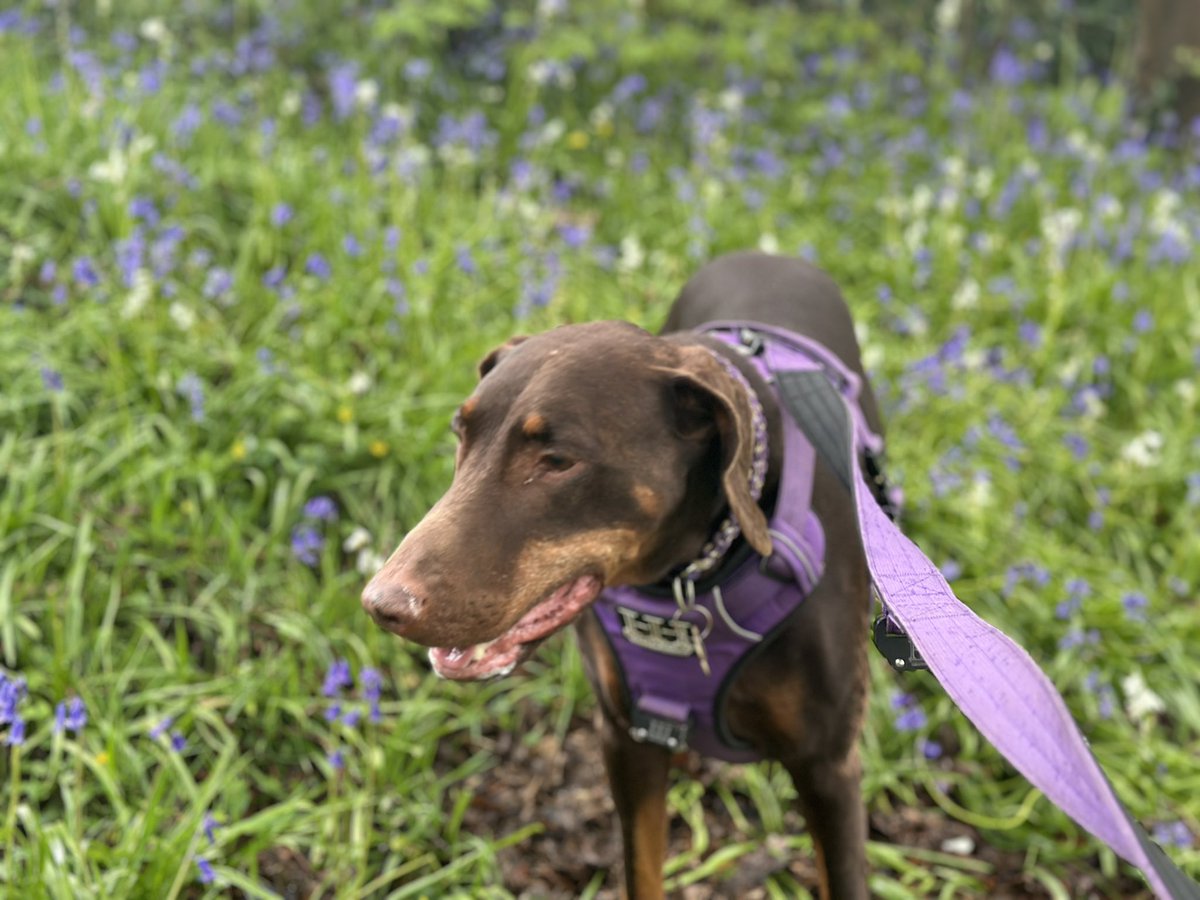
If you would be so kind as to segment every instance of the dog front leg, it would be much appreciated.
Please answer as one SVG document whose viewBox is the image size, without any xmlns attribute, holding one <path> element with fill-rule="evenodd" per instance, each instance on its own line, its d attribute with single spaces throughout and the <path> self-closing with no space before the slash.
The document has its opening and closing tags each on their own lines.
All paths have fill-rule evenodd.
<svg viewBox="0 0 1200 900">
<path fill-rule="evenodd" d="M 820 896 L 825 900 L 868 900 L 865 843 L 867 829 L 866 814 L 861 795 L 861 765 L 858 752 L 856 747 L 842 760 L 783 760 L 795 785 L 808 829 L 813 838 L 820 882 Z"/>
<path fill-rule="evenodd" d="M 605 718 L 602 733 L 604 760 L 620 822 L 624 854 L 625 896 L 630 900 L 657 900 L 664 897 L 662 869 L 666 854 L 667 828 L 666 798 L 670 760 L 670 751 L 658 746 L 636 742 Z"/>
</svg>

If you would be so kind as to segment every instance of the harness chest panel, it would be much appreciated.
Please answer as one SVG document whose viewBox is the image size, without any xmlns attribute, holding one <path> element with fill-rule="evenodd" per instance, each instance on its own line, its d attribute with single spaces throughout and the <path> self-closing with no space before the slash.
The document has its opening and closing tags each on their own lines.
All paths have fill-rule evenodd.
<svg viewBox="0 0 1200 900">
<path fill-rule="evenodd" d="M 724 725 L 724 696 L 742 666 L 814 589 L 824 570 L 825 534 L 811 506 L 816 449 L 788 414 L 782 415 L 783 466 L 774 514 L 769 524 L 774 552 L 767 558 L 752 553 L 722 578 L 693 581 L 678 577 L 670 590 L 651 587 L 621 587 L 606 589 L 593 607 L 614 651 L 633 709 L 633 737 L 677 749 L 689 746 L 705 755 L 740 763 L 762 758 L 753 748 L 737 740 Z M 778 391 L 779 378 L 796 372 L 828 379 L 849 397 L 857 397 L 858 380 L 829 351 L 795 334 L 752 323 L 722 323 L 707 330 L 709 334 L 744 351 L 773 390 Z"/>
</svg>

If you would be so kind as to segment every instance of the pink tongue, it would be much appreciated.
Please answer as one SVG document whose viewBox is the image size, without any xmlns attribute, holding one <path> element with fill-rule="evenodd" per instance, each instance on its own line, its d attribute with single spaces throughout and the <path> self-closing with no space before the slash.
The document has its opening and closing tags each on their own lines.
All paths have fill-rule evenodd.
<svg viewBox="0 0 1200 900">
<path fill-rule="evenodd" d="M 514 669 L 523 654 L 524 646 L 551 634 L 566 625 L 598 595 L 601 585 L 600 580 L 594 576 L 583 576 L 562 586 L 527 613 L 511 628 L 489 643 L 462 648 L 432 648 L 429 653 L 431 664 L 439 676 L 455 680 L 476 680 L 507 675 Z"/>
</svg>

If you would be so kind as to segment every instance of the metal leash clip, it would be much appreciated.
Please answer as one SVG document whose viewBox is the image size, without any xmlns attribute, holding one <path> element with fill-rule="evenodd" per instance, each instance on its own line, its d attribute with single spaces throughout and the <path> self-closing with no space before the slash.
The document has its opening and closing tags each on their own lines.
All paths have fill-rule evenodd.
<svg viewBox="0 0 1200 900">
<path fill-rule="evenodd" d="M 873 626 L 873 638 L 875 646 L 892 667 L 898 671 L 924 670 L 929 668 L 920 653 L 909 637 L 894 621 L 888 613 L 884 612 L 875 619 Z"/>
<path fill-rule="evenodd" d="M 703 640 L 711 633 L 714 622 L 712 613 L 707 607 L 696 605 L 695 582 L 677 577 L 673 583 L 673 592 L 678 607 L 672 616 L 672 622 L 680 622 L 688 627 L 696 657 L 705 676 L 711 676 L 711 668 Z M 691 612 L 700 613 L 705 622 L 702 629 L 697 623 L 682 617 Z"/>
</svg>

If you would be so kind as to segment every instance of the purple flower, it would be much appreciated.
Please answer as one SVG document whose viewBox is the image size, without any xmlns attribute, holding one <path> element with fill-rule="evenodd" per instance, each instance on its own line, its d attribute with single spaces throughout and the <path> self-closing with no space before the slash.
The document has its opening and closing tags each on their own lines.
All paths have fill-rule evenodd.
<svg viewBox="0 0 1200 900">
<path fill-rule="evenodd" d="M 330 97 L 336 119 L 343 120 L 350 116 L 353 112 L 356 100 L 357 76 L 358 66 L 354 63 L 342 63 L 331 67 L 327 77 Z"/>
<path fill-rule="evenodd" d="M 363 696 L 368 702 L 369 708 L 369 722 L 378 723 L 382 720 L 380 705 L 382 682 L 382 677 L 378 670 L 372 667 L 365 667 L 360 674 L 360 680 Z"/>
<path fill-rule="evenodd" d="M 294 216 L 294 212 L 292 207 L 286 203 L 281 202 L 274 205 L 270 213 L 270 222 L 275 228 L 280 228 L 290 222 Z"/>
<path fill-rule="evenodd" d="M 5 741 L 8 746 L 20 746 L 24 745 L 26 738 L 26 723 L 21 717 L 17 716 L 11 719 L 9 726 L 9 731 Z"/>
<path fill-rule="evenodd" d="M 1127 617 L 1133 621 L 1144 621 L 1146 617 L 1146 610 L 1148 606 L 1148 598 L 1143 594 L 1139 592 L 1132 592 L 1125 595 L 1122 599 L 1122 606 Z"/>
<path fill-rule="evenodd" d="M 336 505 L 332 499 L 323 495 L 312 498 L 305 504 L 303 513 L 306 518 L 321 521 L 335 521 L 338 515 Z"/>
<path fill-rule="evenodd" d="M 892 708 L 899 712 L 894 723 L 897 730 L 902 731 L 914 731 L 923 728 L 927 722 L 927 717 L 919 705 L 915 696 L 904 692 L 898 692 L 892 696 Z"/>
<path fill-rule="evenodd" d="M 42 366 L 40 370 L 41 379 L 45 388 L 51 392 L 58 393 L 64 391 L 64 382 L 61 373 L 47 366 Z"/>
<path fill-rule="evenodd" d="M 322 689 L 323 695 L 328 698 L 340 696 L 341 691 L 353 685 L 353 679 L 349 662 L 345 659 L 338 659 L 332 663 L 326 673 Z"/>
<path fill-rule="evenodd" d="M 1026 79 L 1026 69 L 1020 59 L 1009 49 L 1001 47 L 996 52 L 992 59 L 989 70 L 989 74 L 992 81 L 1002 86 L 1011 87 L 1019 85 Z"/>
<path fill-rule="evenodd" d="M 12 723 L 20 719 L 17 710 L 18 705 L 27 693 L 25 678 L 10 679 L 0 672 L 0 725 Z"/>
<path fill-rule="evenodd" d="M 305 272 L 322 280 L 326 280 L 332 275 L 332 270 L 328 261 L 321 254 L 313 253 L 307 257 L 305 264 Z"/>
<path fill-rule="evenodd" d="M 1077 461 L 1081 461 L 1086 458 L 1089 452 L 1089 445 L 1086 439 L 1082 436 L 1076 433 L 1070 433 L 1064 437 L 1063 442 L 1071 452 L 1074 457 Z"/>
<path fill-rule="evenodd" d="M 196 863 L 199 870 L 199 879 L 202 884 L 210 884 L 214 882 L 216 878 L 216 874 L 210 862 L 202 856 L 196 856 Z"/>
<path fill-rule="evenodd" d="M 1018 327 L 1018 334 L 1022 342 L 1032 348 L 1036 348 L 1040 346 L 1042 342 L 1042 329 L 1037 323 L 1029 320 L 1023 320 Z"/>
<path fill-rule="evenodd" d="M 65 731 L 80 732 L 86 724 L 88 719 L 87 711 L 84 703 L 80 697 L 76 696 L 69 701 L 61 702 L 56 705 L 55 713 L 54 732 L 61 733 Z"/>
<path fill-rule="evenodd" d="M 465 274 L 469 276 L 475 276 L 478 272 L 478 267 L 474 260 L 469 248 L 464 245 L 459 245 L 456 249 L 455 254 L 456 262 L 460 270 Z"/>
<path fill-rule="evenodd" d="M 333 722 L 340 716 L 342 708 L 340 703 L 333 703 L 323 712 L 324 719 L 328 722 Z"/>
<path fill-rule="evenodd" d="M 176 392 L 188 400 L 193 421 L 202 422 L 205 418 L 205 400 L 203 384 L 199 377 L 193 372 L 189 371 L 180 378 L 176 386 Z"/>
<path fill-rule="evenodd" d="M 1195 843 L 1195 837 L 1184 821 L 1180 820 L 1173 822 L 1159 822 L 1153 829 L 1152 833 L 1154 838 L 1158 843 L 1183 849 L 1190 849 Z"/>
<path fill-rule="evenodd" d="M 934 760 L 938 759 L 943 755 L 944 751 L 940 743 L 930 740 L 922 740 L 919 745 L 925 758 L 929 760 Z"/>
<path fill-rule="evenodd" d="M 957 580 L 962 574 L 962 566 L 955 560 L 949 558 L 939 568 L 943 577 L 949 582 Z"/>
<path fill-rule="evenodd" d="M 341 771 L 345 765 L 345 756 L 340 748 L 329 753 L 328 760 L 331 766 L 337 771 Z"/>
<path fill-rule="evenodd" d="M 362 712 L 358 709 L 350 709 L 342 713 L 340 718 L 343 724 L 352 727 L 356 725 L 361 718 Z"/>
<path fill-rule="evenodd" d="M 72 274 L 76 284 L 82 287 L 94 287 L 100 283 L 100 278 L 95 268 L 95 265 L 91 257 L 78 257 L 72 264 Z"/>
<path fill-rule="evenodd" d="M 211 813 L 206 811 L 202 820 L 202 831 L 211 844 L 215 842 L 215 832 L 220 826 L 216 819 Z"/>
<path fill-rule="evenodd" d="M 167 732 L 173 723 L 175 717 L 169 716 L 159 721 L 156 725 L 151 728 L 148 735 L 153 739 L 157 739 Z"/>
<path fill-rule="evenodd" d="M 233 276 L 228 270 L 221 267 L 216 267 L 210 271 L 206 277 L 202 295 L 209 299 L 220 299 L 226 296 L 232 287 L 233 281 Z"/>
<path fill-rule="evenodd" d="M 415 58 L 406 62 L 404 69 L 404 74 L 405 78 L 411 81 L 425 81 L 432 73 L 433 67 L 429 60 L 422 58 Z"/>
<path fill-rule="evenodd" d="M 361 256 L 363 252 L 362 245 L 355 236 L 348 234 L 344 237 L 342 245 L 344 252 L 349 256 L 353 258 L 357 258 Z"/>
<path fill-rule="evenodd" d="M 291 545 L 294 556 L 302 563 L 314 568 L 319 563 L 320 553 L 324 546 L 324 538 L 316 529 L 306 525 L 293 530 L 291 538 Z"/>
<path fill-rule="evenodd" d="M 1137 311 L 1134 317 L 1132 326 L 1135 334 L 1144 334 L 1153 329 L 1154 321 L 1152 314 L 1148 310 L 1142 309 Z"/>
<path fill-rule="evenodd" d="M 130 202 L 128 207 L 129 215 L 151 227 L 157 225 L 160 215 L 156 206 L 152 199 L 142 196 L 135 196 Z"/>
</svg>

